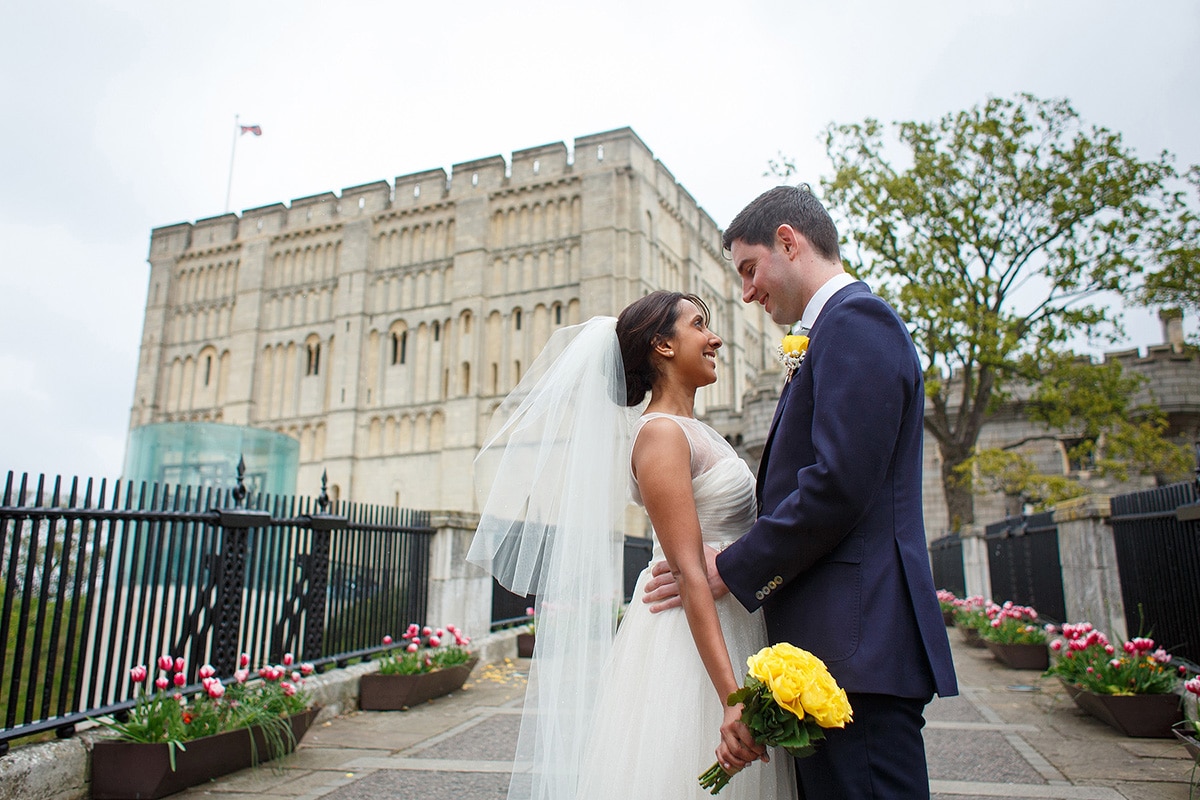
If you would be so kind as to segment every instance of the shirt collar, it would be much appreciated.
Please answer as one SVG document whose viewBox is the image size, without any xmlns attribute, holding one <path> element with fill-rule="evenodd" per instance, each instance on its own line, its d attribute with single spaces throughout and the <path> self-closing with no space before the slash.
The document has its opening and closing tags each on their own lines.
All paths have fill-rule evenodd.
<svg viewBox="0 0 1200 800">
<path fill-rule="evenodd" d="M 793 330 L 802 329 L 811 329 L 814 325 L 825 304 L 838 291 L 858 280 L 846 272 L 842 272 L 830 278 L 819 288 L 805 308 L 798 326 L 793 326 Z"/>
</svg>

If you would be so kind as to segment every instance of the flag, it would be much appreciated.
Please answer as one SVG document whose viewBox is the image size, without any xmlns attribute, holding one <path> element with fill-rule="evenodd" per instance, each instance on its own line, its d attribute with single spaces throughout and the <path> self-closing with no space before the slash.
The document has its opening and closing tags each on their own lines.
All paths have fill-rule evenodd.
<svg viewBox="0 0 1200 800">
<path fill-rule="evenodd" d="M 257 125 L 240 125 L 240 134 L 251 133 L 256 136 L 261 136 L 262 134 L 261 126 Z"/>
</svg>

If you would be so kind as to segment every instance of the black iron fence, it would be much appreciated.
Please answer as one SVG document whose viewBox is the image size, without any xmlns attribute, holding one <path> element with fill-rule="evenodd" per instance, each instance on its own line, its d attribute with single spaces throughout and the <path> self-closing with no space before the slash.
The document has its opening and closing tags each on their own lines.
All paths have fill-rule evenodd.
<svg viewBox="0 0 1200 800">
<path fill-rule="evenodd" d="M 1042 619 L 1055 622 L 1067 622 L 1057 527 L 1053 520 L 1053 510 L 1035 514 L 1012 517 L 985 527 L 985 538 L 988 554 L 992 598 L 999 602 L 1010 600 L 1015 603 L 1034 607 Z"/>
<path fill-rule="evenodd" d="M 935 588 L 948 590 L 958 597 L 966 597 L 965 576 L 963 561 L 963 550 L 961 538 L 956 534 L 951 534 L 932 541 L 928 545 Z"/>
<path fill-rule="evenodd" d="M 1131 637 L 1139 633 L 1151 636 L 1174 654 L 1200 664 L 1200 514 L 1195 510 L 1200 498 L 1195 483 L 1180 483 L 1112 498 L 1110 522 L 1112 526 L 1128 633 Z"/>
<path fill-rule="evenodd" d="M 168 654 L 186 659 L 189 685 L 195 684 L 199 666 L 211 662 L 220 677 L 232 677 L 240 653 L 248 653 L 252 664 L 277 663 L 287 651 L 318 665 L 379 650 L 382 637 L 426 618 L 430 535 L 428 513 L 308 498 L 246 497 L 245 489 L 205 490 L 114 484 L 72 481 L 68 489 L 57 478 L 49 488 L 43 475 L 32 486 L 27 474 L 16 483 L 10 471 L 0 499 L 0 755 L 12 739 L 51 730 L 65 737 L 85 718 L 119 712 L 132 706 L 129 670 Z"/>
</svg>

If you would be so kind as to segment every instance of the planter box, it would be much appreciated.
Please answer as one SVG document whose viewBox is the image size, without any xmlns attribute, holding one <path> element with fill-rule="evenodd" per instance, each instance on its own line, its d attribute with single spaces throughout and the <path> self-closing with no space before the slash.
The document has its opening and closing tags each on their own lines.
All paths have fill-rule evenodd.
<svg viewBox="0 0 1200 800">
<path fill-rule="evenodd" d="M 359 699 L 360 708 L 364 710 L 400 710 L 458 690 L 466 681 L 479 658 L 473 657 L 466 664 L 426 673 L 407 675 L 386 675 L 375 673 L 364 675 L 360 678 Z"/>
<path fill-rule="evenodd" d="M 954 610 L 942 610 L 943 621 L 946 627 L 955 627 L 954 616 Z"/>
<path fill-rule="evenodd" d="M 518 657 L 525 658 L 529 658 L 533 656 L 535 641 L 535 634 L 521 633 L 516 638 Z"/>
<path fill-rule="evenodd" d="M 979 648 L 985 648 L 984 641 L 976 628 L 969 626 L 958 626 L 958 629 L 963 639 L 968 646 Z"/>
<path fill-rule="evenodd" d="M 1196 763 L 1200 766 L 1200 739 L 1190 733 L 1186 733 L 1176 728 L 1172 730 L 1174 735 L 1183 744 Z"/>
<path fill-rule="evenodd" d="M 164 743 L 137 743 L 108 740 L 96 740 L 92 753 L 92 778 L 91 797 L 95 800 L 151 800 L 169 795 L 218 777 L 291 752 L 311 725 L 319 710 L 315 708 L 289 718 L 292 736 L 283 740 L 283 752 L 272 752 L 267 738 L 259 726 L 226 732 L 185 742 L 186 750 L 175 750 L 176 769 L 172 772 L 168 745 Z"/>
<path fill-rule="evenodd" d="M 1098 694 L 1083 689 L 1075 696 L 1075 702 L 1088 713 L 1129 737 L 1148 738 L 1172 738 L 1173 726 L 1183 719 L 1180 703 L 1181 697 L 1175 693 L 1152 695 L 1112 695 Z"/>
<path fill-rule="evenodd" d="M 1083 708 L 1077 699 L 1082 689 L 1075 684 L 1069 682 L 1061 677 L 1059 677 L 1058 680 L 1073 702 L 1075 702 L 1082 710 Z"/>
<path fill-rule="evenodd" d="M 997 660 L 1011 668 L 1044 671 L 1048 668 L 1049 664 L 1048 648 L 1043 644 L 1004 644 L 992 642 L 985 639 L 985 645 Z"/>
</svg>

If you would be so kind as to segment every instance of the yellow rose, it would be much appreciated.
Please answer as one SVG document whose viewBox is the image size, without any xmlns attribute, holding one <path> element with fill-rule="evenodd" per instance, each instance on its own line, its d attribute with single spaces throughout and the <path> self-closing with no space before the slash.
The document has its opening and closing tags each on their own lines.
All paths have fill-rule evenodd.
<svg viewBox="0 0 1200 800">
<path fill-rule="evenodd" d="M 852 711 L 845 693 L 837 684 L 821 660 L 810 653 L 787 643 L 765 648 L 747 660 L 749 673 L 767 686 L 777 704 L 803 719 L 807 713 L 822 727 L 843 727 L 851 718 Z"/>
<path fill-rule="evenodd" d="M 809 343 L 809 337 L 802 335 L 788 335 L 783 338 L 781 346 L 781 350 L 784 355 L 799 355 L 803 354 L 807 351 Z"/>
</svg>

